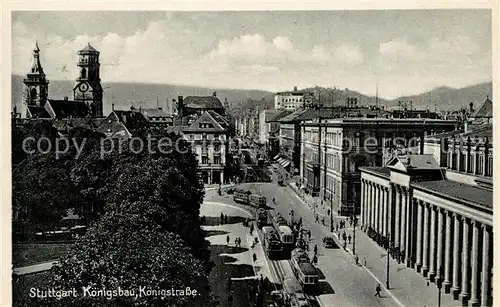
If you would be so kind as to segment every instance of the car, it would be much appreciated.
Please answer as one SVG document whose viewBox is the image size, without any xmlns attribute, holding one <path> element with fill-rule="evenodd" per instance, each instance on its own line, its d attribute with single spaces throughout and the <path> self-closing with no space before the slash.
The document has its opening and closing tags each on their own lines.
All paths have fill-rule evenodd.
<svg viewBox="0 0 500 307">
<path fill-rule="evenodd" d="M 333 237 L 324 237 L 322 241 L 323 242 L 323 246 L 327 248 L 333 248 L 337 247 L 337 245 L 334 240 Z"/>
</svg>

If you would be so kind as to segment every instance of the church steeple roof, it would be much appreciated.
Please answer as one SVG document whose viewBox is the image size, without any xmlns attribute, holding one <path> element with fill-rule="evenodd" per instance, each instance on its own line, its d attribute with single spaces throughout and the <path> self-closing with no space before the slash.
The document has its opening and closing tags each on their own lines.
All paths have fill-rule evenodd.
<svg viewBox="0 0 500 307">
<path fill-rule="evenodd" d="M 99 53 L 96 49 L 91 46 L 89 42 L 88 45 L 84 47 L 84 48 L 79 51 L 79 53 Z"/>
<path fill-rule="evenodd" d="M 40 59 L 39 55 L 40 49 L 37 42 L 34 50 L 33 51 L 33 61 L 31 70 L 31 74 L 44 74 L 43 69 L 42 65 L 41 67 Z"/>
</svg>

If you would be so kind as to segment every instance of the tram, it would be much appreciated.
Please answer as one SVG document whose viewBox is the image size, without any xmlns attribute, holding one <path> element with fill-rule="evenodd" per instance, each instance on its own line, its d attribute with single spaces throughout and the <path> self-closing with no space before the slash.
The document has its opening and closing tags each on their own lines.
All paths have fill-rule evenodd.
<svg viewBox="0 0 500 307">
<path fill-rule="evenodd" d="M 233 194 L 233 199 L 235 202 L 247 205 L 249 202 L 249 197 L 251 193 L 252 192 L 242 189 L 235 189 L 234 193 Z"/>
<path fill-rule="evenodd" d="M 280 256 L 283 250 L 283 246 L 278 234 L 274 228 L 269 226 L 263 226 L 262 231 L 264 239 L 264 248 L 270 260 L 271 259 L 278 259 Z"/>
<path fill-rule="evenodd" d="M 316 293 L 319 283 L 319 277 L 316 268 L 312 265 L 310 260 L 307 254 L 304 250 L 300 249 L 296 249 L 292 251 L 291 259 L 292 269 L 294 273 L 302 287 L 305 293 L 312 294 Z"/>
</svg>

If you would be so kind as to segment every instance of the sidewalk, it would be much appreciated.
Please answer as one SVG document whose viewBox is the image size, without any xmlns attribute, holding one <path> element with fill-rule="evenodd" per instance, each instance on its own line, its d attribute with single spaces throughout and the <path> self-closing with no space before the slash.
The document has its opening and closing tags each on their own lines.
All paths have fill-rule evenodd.
<svg viewBox="0 0 500 307">
<path fill-rule="evenodd" d="M 406 263 L 399 264 L 390 257 L 389 264 L 389 291 L 386 287 L 387 265 L 387 251 L 381 247 L 370 239 L 359 227 L 356 227 L 356 253 L 359 257 L 359 263 L 381 286 L 384 292 L 390 295 L 398 302 L 400 306 L 437 306 L 438 292 L 436 285 L 432 283 L 427 284 L 427 280 L 413 269 L 406 267 Z M 349 222 L 343 217 L 334 216 L 334 226 L 341 220 L 346 220 L 346 227 L 332 234 L 339 244 L 340 248 L 343 248 L 343 241 L 340 237 L 344 231 L 353 238 L 353 228 L 349 226 Z M 461 306 L 461 302 L 453 300 L 452 294 L 445 294 L 443 289 L 441 296 L 441 306 Z M 354 256 L 352 252 L 353 244 L 353 239 L 350 244 L 346 244 L 346 251 L 353 256 L 353 267 L 354 265 Z M 329 220 L 325 228 L 329 230 Z M 295 189 L 290 189 L 295 193 Z M 366 260 L 366 266 L 363 265 Z"/>
<path fill-rule="evenodd" d="M 18 276 L 39 273 L 51 270 L 53 265 L 59 261 L 55 260 L 54 261 L 50 261 L 46 262 L 38 263 L 37 264 L 23 267 L 14 268 L 13 270 L 13 274 Z"/>
</svg>

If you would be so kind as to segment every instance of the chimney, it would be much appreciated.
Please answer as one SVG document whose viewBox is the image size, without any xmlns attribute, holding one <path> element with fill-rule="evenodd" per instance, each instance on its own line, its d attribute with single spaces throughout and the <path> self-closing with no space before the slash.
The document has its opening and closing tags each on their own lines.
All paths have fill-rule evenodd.
<svg viewBox="0 0 500 307">
<path fill-rule="evenodd" d="M 142 106 L 139 107 L 139 112 L 142 112 Z"/>
<path fill-rule="evenodd" d="M 65 96 L 64 99 L 64 101 L 68 101 L 68 96 Z"/>
<path fill-rule="evenodd" d="M 294 90 L 293 88 L 294 92 L 297 92 L 298 89 L 297 86 L 294 86 Z"/>
<path fill-rule="evenodd" d="M 114 103 L 112 103 L 112 109 L 114 112 Z"/>
<path fill-rule="evenodd" d="M 213 97 L 217 97 L 217 93 L 215 92 L 213 92 Z"/>
<path fill-rule="evenodd" d="M 178 102 L 177 100 L 178 106 L 178 115 L 181 119 L 184 115 L 184 109 L 183 96 L 178 96 Z"/>
<path fill-rule="evenodd" d="M 474 111 L 474 104 L 471 100 L 469 104 L 470 111 L 471 115 Z"/>
</svg>

